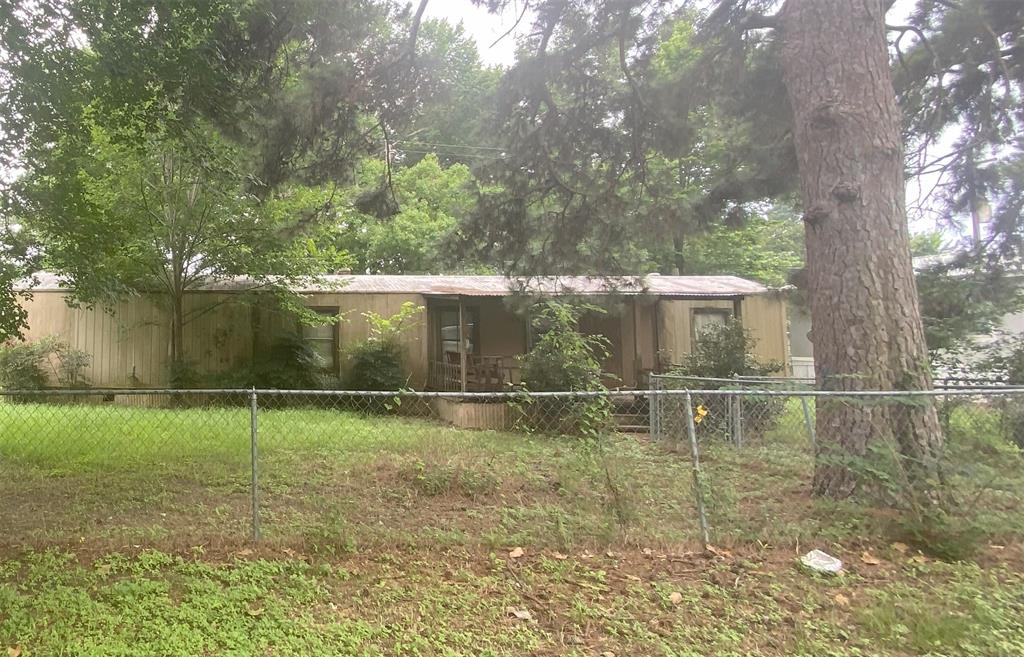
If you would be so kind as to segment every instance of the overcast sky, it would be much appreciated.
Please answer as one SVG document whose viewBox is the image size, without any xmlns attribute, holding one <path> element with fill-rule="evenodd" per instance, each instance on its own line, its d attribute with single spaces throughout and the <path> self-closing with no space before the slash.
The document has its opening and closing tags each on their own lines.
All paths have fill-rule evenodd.
<svg viewBox="0 0 1024 657">
<path fill-rule="evenodd" d="M 474 6 L 470 0 L 431 0 L 427 5 L 426 16 L 445 19 L 453 23 L 462 23 L 468 34 L 472 36 L 476 42 L 482 58 L 488 64 L 508 65 L 514 62 L 515 42 L 515 35 L 528 31 L 530 27 L 529 16 L 523 20 L 513 33 L 493 45 L 496 40 L 514 26 L 526 0 L 513 0 L 513 7 L 502 15 L 495 15 L 482 8 Z M 897 0 L 888 15 L 890 23 L 902 22 L 916 4 L 916 0 Z"/>
<path fill-rule="evenodd" d="M 513 11 L 506 11 L 504 15 L 490 14 L 486 9 L 474 6 L 470 0 L 430 0 L 425 14 L 430 17 L 447 19 L 451 23 L 462 23 L 468 34 L 475 38 L 482 60 L 488 64 L 508 65 L 514 62 L 515 34 L 529 28 L 529 21 L 524 19 L 515 32 L 492 46 L 493 43 L 514 25 L 525 0 L 515 0 Z"/>
</svg>

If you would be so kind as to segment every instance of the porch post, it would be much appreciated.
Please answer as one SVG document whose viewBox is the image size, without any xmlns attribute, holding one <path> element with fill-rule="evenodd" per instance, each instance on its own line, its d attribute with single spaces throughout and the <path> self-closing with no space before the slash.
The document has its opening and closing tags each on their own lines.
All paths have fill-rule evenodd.
<svg viewBox="0 0 1024 657">
<path fill-rule="evenodd" d="M 464 301 L 462 295 L 459 298 L 459 346 L 460 368 L 461 392 L 467 392 L 467 365 L 466 342 L 466 329 L 464 313 Z"/>
</svg>

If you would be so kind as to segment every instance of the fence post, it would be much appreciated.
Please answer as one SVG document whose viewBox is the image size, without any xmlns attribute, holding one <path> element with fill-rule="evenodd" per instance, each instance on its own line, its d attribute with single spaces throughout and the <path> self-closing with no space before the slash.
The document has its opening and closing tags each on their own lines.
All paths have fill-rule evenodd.
<svg viewBox="0 0 1024 657">
<path fill-rule="evenodd" d="M 807 396 L 801 396 L 801 402 L 803 411 L 804 419 L 812 449 L 816 449 L 816 434 L 813 422 L 811 418 Z"/>
<path fill-rule="evenodd" d="M 649 426 L 652 440 L 661 440 L 660 415 L 660 396 L 656 393 L 649 396 Z M 649 388 L 652 393 L 658 390 L 658 380 L 652 372 L 649 379 Z"/>
<path fill-rule="evenodd" d="M 741 393 L 730 396 L 733 401 L 731 406 L 732 414 L 733 441 L 736 447 L 742 447 L 743 443 L 743 403 Z"/>
<path fill-rule="evenodd" d="M 699 459 L 699 453 L 692 405 L 691 394 L 687 391 L 685 397 L 689 437 L 691 450 L 692 467 L 694 491 L 698 514 L 698 519 L 701 532 L 702 547 L 705 551 L 710 543 L 708 524 L 705 509 Z"/>
<path fill-rule="evenodd" d="M 259 467 L 258 444 L 258 404 L 256 388 L 253 388 L 250 393 L 250 436 L 251 458 L 251 497 L 252 529 L 252 539 L 254 543 L 259 541 L 261 535 L 259 509 Z"/>
</svg>

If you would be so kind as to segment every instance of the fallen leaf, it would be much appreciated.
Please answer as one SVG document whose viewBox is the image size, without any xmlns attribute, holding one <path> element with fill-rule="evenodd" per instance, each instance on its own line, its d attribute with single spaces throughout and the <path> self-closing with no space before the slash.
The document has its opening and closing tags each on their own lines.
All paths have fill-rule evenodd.
<svg viewBox="0 0 1024 657">
<path fill-rule="evenodd" d="M 635 575 L 629 574 L 628 573 L 624 576 L 629 580 L 639 582 L 643 580 L 639 577 Z"/>
<path fill-rule="evenodd" d="M 251 609 L 247 610 L 247 614 L 252 617 L 258 617 L 263 615 L 264 611 L 261 607 L 256 609 Z"/>
<path fill-rule="evenodd" d="M 568 559 L 568 556 L 562 553 L 556 552 L 552 555 L 554 559 L 558 560 L 563 561 Z"/>
<path fill-rule="evenodd" d="M 615 653 L 611 651 L 606 651 L 601 653 L 601 657 L 616 657 Z"/>
<path fill-rule="evenodd" d="M 236 556 L 241 557 L 247 557 L 252 555 L 253 554 L 253 550 L 246 548 L 247 549 L 238 550 L 240 551 L 236 552 Z"/>
<path fill-rule="evenodd" d="M 614 558 L 616 557 L 615 553 L 611 551 L 607 551 L 606 553 L 606 557 L 610 558 Z"/>
<path fill-rule="evenodd" d="M 995 544 L 991 544 L 989 547 L 994 550 L 1005 550 L 1006 546 L 1004 545 Z"/>
<path fill-rule="evenodd" d="M 834 597 L 835 602 L 840 606 L 847 607 L 850 603 L 850 599 L 842 593 L 837 593 Z"/>
<path fill-rule="evenodd" d="M 910 562 L 924 564 L 928 562 L 928 558 L 924 555 L 919 553 L 919 554 L 912 556 L 909 560 Z"/>
<path fill-rule="evenodd" d="M 525 553 L 524 549 L 521 547 L 516 547 L 509 552 L 509 558 L 514 559 L 518 559 L 523 557 Z"/>
<path fill-rule="evenodd" d="M 8 657 L 19 657 L 22 653 L 22 649 L 20 645 L 16 646 L 8 647 L 7 652 Z"/>
<path fill-rule="evenodd" d="M 904 543 L 900 542 L 895 542 L 890 545 L 894 550 L 902 554 L 904 554 L 909 550 L 909 546 Z"/>
<path fill-rule="evenodd" d="M 650 548 L 644 548 L 642 551 L 643 555 L 648 556 L 648 557 L 653 556 L 653 550 Z"/>
<path fill-rule="evenodd" d="M 509 615 L 514 617 L 517 619 L 527 621 L 532 620 L 532 614 L 528 610 L 519 608 L 509 607 L 506 610 Z"/>
<path fill-rule="evenodd" d="M 862 562 L 868 565 L 879 565 L 882 561 L 876 557 L 865 551 L 861 554 L 860 558 Z"/>
<path fill-rule="evenodd" d="M 674 592 L 669 595 L 669 600 L 672 604 L 677 605 L 681 604 L 683 600 L 683 595 L 679 592 Z"/>
</svg>

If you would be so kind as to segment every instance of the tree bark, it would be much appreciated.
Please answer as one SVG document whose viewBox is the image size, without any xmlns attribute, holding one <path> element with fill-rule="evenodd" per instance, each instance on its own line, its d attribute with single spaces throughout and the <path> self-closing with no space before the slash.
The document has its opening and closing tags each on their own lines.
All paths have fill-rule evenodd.
<svg viewBox="0 0 1024 657">
<path fill-rule="evenodd" d="M 892 85 L 884 29 L 884 9 L 881 0 L 787 0 L 779 14 L 784 77 L 793 114 L 793 129 L 805 215 L 808 283 L 818 384 L 826 389 L 855 391 L 873 389 L 924 390 L 932 386 L 909 248 L 899 111 Z M 816 422 L 819 448 L 814 484 L 816 494 L 842 498 L 856 490 L 857 477 L 845 459 L 863 456 L 872 440 L 889 440 L 915 472 L 934 474 L 942 437 L 933 403 L 906 404 L 890 401 L 877 404 L 839 402 L 819 404 Z"/>
</svg>

